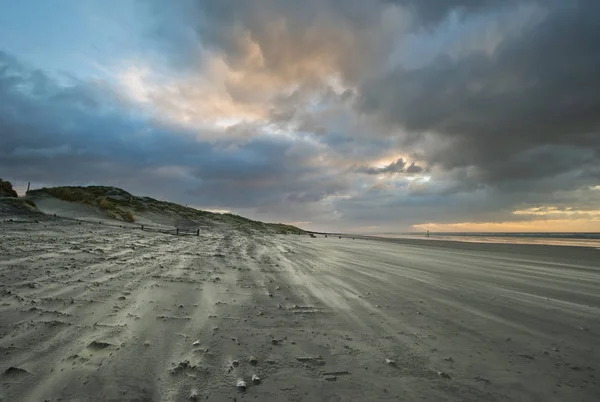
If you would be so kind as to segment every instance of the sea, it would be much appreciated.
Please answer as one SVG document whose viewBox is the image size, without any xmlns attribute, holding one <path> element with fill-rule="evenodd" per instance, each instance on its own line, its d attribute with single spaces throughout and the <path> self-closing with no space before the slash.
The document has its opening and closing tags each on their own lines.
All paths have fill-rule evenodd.
<svg viewBox="0 0 600 402">
<path fill-rule="evenodd" d="M 441 240 L 469 242 L 490 243 L 523 244 L 534 244 L 568 246 L 579 246 L 600 248 L 600 232 L 595 232 L 585 233 L 579 232 L 575 233 L 569 232 L 562 233 L 552 232 L 430 232 L 428 237 L 426 232 L 410 232 L 408 233 L 380 233 L 376 235 L 381 237 Z"/>
</svg>

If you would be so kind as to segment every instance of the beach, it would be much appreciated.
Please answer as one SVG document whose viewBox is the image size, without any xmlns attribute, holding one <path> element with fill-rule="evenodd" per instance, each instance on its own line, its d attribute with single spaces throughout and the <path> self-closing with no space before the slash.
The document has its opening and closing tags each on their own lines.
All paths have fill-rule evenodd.
<svg viewBox="0 0 600 402">
<path fill-rule="evenodd" d="M 0 400 L 7 401 L 245 401 L 597 401 L 600 390 L 600 250 L 593 247 L 480 243 L 410 239 L 383 239 L 264 234 L 215 229 L 200 232 L 198 236 L 176 236 L 102 224 L 41 217 L 34 220 L 0 222 Z"/>
</svg>

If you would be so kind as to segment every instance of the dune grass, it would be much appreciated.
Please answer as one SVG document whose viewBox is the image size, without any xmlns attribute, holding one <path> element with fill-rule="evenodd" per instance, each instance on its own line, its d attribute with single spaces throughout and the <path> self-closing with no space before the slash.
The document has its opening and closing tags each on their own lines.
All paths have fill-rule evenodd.
<svg viewBox="0 0 600 402">
<path fill-rule="evenodd" d="M 272 232 L 280 234 L 307 234 L 304 230 L 291 225 L 259 222 L 237 215 L 228 213 L 220 214 L 196 209 L 167 201 L 158 200 L 148 197 L 137 197 L 122 189 L 106 186 L 66 186 L 32 190 L 28 193 L 33 196 L 40 196 L 49 195 L 62 200 L 84 204 L 103 211 L 113 218 L 129 222 L 135 222 L 134 213 L 147 213 L 166 214 L 185 221 L 206 225 L 213 225 L 226 224 L 239 230 L 250 231 Z"/>
</svg>

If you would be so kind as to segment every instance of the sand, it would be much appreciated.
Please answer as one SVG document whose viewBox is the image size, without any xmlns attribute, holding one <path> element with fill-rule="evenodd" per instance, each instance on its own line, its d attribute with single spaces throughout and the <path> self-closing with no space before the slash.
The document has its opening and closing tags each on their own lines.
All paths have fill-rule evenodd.
<svg viewBox="0 0 600 402">
<path fill-rule="evenodd" d="M 98 224 L 43 218 L 38 221 L 0 222 L 0 401 L 253 401 L 597 401 L 600 394 L 600 251 L 592 248 L 412 241 L 383 241 L 330 237 L 255 235 L 218 230 L 182 237 Z"/>
</svg>

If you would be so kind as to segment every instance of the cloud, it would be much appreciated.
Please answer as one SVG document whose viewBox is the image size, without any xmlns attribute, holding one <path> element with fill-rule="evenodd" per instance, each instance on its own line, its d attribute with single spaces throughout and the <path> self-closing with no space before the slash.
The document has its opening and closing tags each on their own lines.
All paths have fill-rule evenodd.
<svg viewBox="0 0 600 402">
<path fill-rule="evenodd" d="M 389 174 L 398 173 L 419 173 L 423 171 L 423 168 L 417 165 L 413 161 L 408 167 L 406 161 L 402 158 L 398 158 L 397 160 L 383 167 L 376 167 L 360 166 L 355 169 L 356 172 L 371 175 Z"/>
<path fill-rule="evenodd" d="M 90 90 L 89 84 L 73 82 L 64 88 L 39 71 L 30 71 L 6 55 L 0 54 L 0 130 L 3 134 L 0 140 L 0 169 L 8 176 L 41 183 L 64 184 L 100 183 L 129 186 L 164 197 L 207 206 L 232 207 L 254 207 L 279 203 L 316 202 L 343 189 L 346 181 L 323 171 L 321 162 L 314 160 L 320 151 L 318 143 L 295 138 L 267 135 L 257 130 L 241 141 L 233 141 L 227 137 L 220 141 L 198 139 L 198 133 L 174 127 L 146 117 L 142 111 L 134 107 L 107 83 L 95 83 L 97 90 Z M 207 138 L 214 138 L 213 133 L 208 133 Z"/>
<path fill-rule="evenodd" d="M 225 209 L 268 220 L 310 222 L 312 228 L 347 230 L 369 227 L 402 231 L 423 223 L 449 225 L 458 223 L 539 221 L 540 215 L 513 213 L 543 206 L 548 210 L 590 211 L 599 200 L 600 166 L 600 58 L 596 45 L 600 39 L 600 7 L 596 1 L 477 0 L 311 0 L 300 2 L 281 0 L 234 1 L 218 0 L 153 1 L 139 3 L 135 32 L 147 35 L 128 44 L 143 43 L 145 51 L 106 65 L 96 59 L 103 78 L 56 74 L 22 65 L 18 58 L 0 51 L 0 167 L 4 176 L 48 184 L 97 183 L 120 185 L 133 191 L 215 209 Z"/>
<path fill-rule="evenodd" d="M 530 24 L 520 35 L 507 37 L 491 54 L 476 52 L 457 59 L 441 55 L 425 66 L 412 70 L 399 66 L 386 75 L 365 83 L 361 91 L 360 110 L 378 115 L 389 124 L 405 128 L 413 144 L 423 141 L 425 132 L 439 140 L 421 148 L 422 155 L 429 163 L 449 169 L 473 166 L 479 170 L 478 181 L 491 184 L 515 180 L 532 181 L 580 169 L 581 175 L 596 179 L 596 173 L 589 170 L 600 162 L 600 118 L 596 111 L 600 105 L 600 57 L 594 49 L 600 38 L 600 6 L 591 0 L 566 3 L 549 2 L 546 19 Z"/>
</svg>

